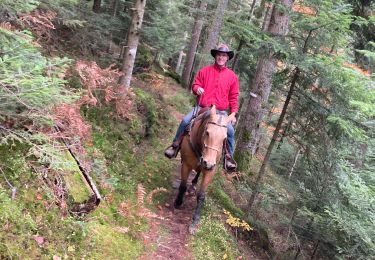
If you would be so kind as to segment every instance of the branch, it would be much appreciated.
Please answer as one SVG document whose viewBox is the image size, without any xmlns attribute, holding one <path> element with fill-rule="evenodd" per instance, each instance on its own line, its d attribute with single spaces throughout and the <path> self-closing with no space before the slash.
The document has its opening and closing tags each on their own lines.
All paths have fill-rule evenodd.
<svg viewBox="0 0 375 260">
<path fill-rule="evenodd" d="M 16 195 L 16 191 L 17 189 L 10 183 L 5 174 L 1 166 L 2 166 L 1 164 L 0 169 L 0 170 L 4 177 L 6 182 L 11 189 L 12 191 L 11 199 L 14 200 Z"/>
</svg>

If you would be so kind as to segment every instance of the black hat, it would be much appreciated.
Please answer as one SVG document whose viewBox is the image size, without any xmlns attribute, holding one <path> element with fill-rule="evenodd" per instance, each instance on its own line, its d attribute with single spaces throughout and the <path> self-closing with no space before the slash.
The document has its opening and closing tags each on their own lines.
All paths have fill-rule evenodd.
<svg viewBox="0 0 375 260">
<path fill-rule="evenodd" d="M 230 50 L 228 46 L 224 44 L 220 43 L 222 44 L 220 44 L 215 48 L 217 49 L 211 49 L 211 55 L 214 57 L 216 57 L 216 54 L 219 52 L 228 54 L 229 58 L 229 60 L 233 58 L 234 54 L 234 52 Z"/>
</svg>

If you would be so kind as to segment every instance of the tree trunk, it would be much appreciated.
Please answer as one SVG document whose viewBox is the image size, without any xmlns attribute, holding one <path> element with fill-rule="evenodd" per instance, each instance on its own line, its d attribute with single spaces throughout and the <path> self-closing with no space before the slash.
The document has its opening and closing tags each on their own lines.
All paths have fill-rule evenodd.
<svg viewBox="0 0 375 260">
<path fill-rule="evenodd" d="M 271 16 L 270 16 L 272 13 L 274 5 L 272 3 L 268 3 L 268 6 L 267 6 L 265 14 L 263 19 L 262 28 L 261 26 L 262 31 L 266 31 L 268 28 Z"/>
<path fill-rule="evenodd" d="M 179 53 L 179 57 L 176 65 L 175 71 L 178 75 L 179 73 L 179 72 L 181 64 L 184 54 L 184 53 L 182 49 Z"/>
<path fill-rule="evenodd" d="M 313 252 L 310 258 L 312 260 L 314 259 L 318 248 L 320 243 L 320 240 L 318 240 L 315 245 L 314 248 Z"/>
<path fill-rule="evenodd" d="M 116 17 L 118 9 L 119 4 L 119 0 L 113 0 L 112 5 L 112 16 L 115 17 Z"/>
<path fill-rule="evenodd" d="M 299 147 L 294 157 L 293 164 L 290 170 L 289 171 L 288 176 L 290 179 L 293 173 L 299 157 L 300 153 L 302 149 L 300 148 Z"/>
<path fill-rule="evenodd" d="M 93 12 L 98 13 L 100 13 L 101 9 L 101 0 L 94 0 L 93 7 Z"/>
<path fill-rule="evenodd" d="M 210 54 L 210 50 L 214 48 L 216 46 L 221 28 L 225 11 L 228 3 L 228 0 L 220 0 L 217 7 L 214 15 L 214 19 L 208 29 L 208 36 L 203 47 L 202 52 L 202 57 L 199 64 L 199 68 L 201 68 L 211 63 L 210 60 L 211 55 Z"/>
<path fill-rule="evenodd" d="M 139 40 L 140 29 L 142 25 L 145 6 L 146 4 L 146 0 L 135 0 L 134 5 L 131 24 L 130 25 L 127 39 L 124 54 L 122 71 L 124 75 L 120 79 L 119 85 L 125 89 L 129 88 L 131 80 L 132 72 L 137 51 Z"/>
<path fill-rule="evenodd" d="M 264 111 L 264 107 L 267 103 L 271 88 L 272 77 L 276 69 L 277 60 L 273 52 L 269 52 L 268 54 L 261 58 L 258 62 L 254 79 L 250 91 L 250 97 L 248 100 L 245 111 L 244 119 L 239 126 L 240 128 L 239 132 L 240 134 L 235 156 L 238 162 L 239 170 L 246 171 L 253 155 L 255 154 L 257 141 L 259 137 L 259 127 L 263 117 Z M 275 37 L 279 37 L 285 35 L 287 31 L 289 22 L 289 15 L 281 9 L 274 8 L 271 17 L 270 25 L 267 31 Z M 286 10 L 290 10 L 293 0 L 282 0 L 281 3 L 285 8 Z"/>
<path fill-rule="evenodd" d="M 256 197 L 259 192 L 259 188 L 261 180 L 261 179 L 265 173 L 266 166 L 268 162 L 274 146 L 277 140 L 279 133 L 280 130 L 285 117 L 288 106 L 295 89 L 296 83 L 299 77 L 300 71 L 298 67 L 297 67 L 294 74 L 289 91 L 279 118 L 270 143 L 260 169 L 256 180 L 254 189 L 249 200 L 247 208 L 248 212 L 248 215 L 250 215 L 250 211 L 252 207 Z"/>
<path fill-rule="evenodd" d="M 184 67 L 182 77 L 182 83 L 184 87 L 188 88 L 190 80 L 192 70 L 195 56 L 198 44 L 202 29 L 203 25 L 203 15 L 202 15 L 205 11 L 207 7 L 207 0 L 202 0 L 199 7 L 199 12 L 196 16 L 195 18 L 195 22 L 193 28 L 192 35 L 189 48 L 187 53 Z"/>
<path fill-rule="evenodd" d="M 243 37 L 240 40 L 239 44 L 236 50 L 235 54 L 233 58 L 232 65 L 232 70 L 234 71 L 236 68 L 238 60 L 239 55 L 239 51 L 240 52 L 242 48 L 245 43 L 245 41 Z"/>
</svg>

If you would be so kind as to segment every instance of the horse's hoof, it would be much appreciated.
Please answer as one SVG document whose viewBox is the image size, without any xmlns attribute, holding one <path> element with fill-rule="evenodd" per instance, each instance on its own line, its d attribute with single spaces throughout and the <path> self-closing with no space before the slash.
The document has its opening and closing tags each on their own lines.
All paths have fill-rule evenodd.
<svg viewBox="0 0 375 260">
<path fill-rule="evenodd" d="M 189 228 L 189 232 L 191 235 L 195 235 L 197 231 L 197 225 L 195 224 L 190 224 Z"/>
<path fill-rule="evenodd" d="M 196 192 L 196 186 L 192 185 L 190 187 L 189 185 L 188 192 L 189 195 L 194 195 Z"/>
<path fill-rule="evenodd" d="M 175 200 L 174 205 L 175 210 L 176 209 L 180 209 L 180 208 L 182 204 L 183 203 L 177 203 Z"/>
</svg>

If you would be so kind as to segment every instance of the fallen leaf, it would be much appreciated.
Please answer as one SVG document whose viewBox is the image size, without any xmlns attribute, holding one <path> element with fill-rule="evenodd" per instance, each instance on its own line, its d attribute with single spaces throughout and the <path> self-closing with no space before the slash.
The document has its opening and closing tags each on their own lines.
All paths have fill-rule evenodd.
<svg viewBox="0 0 375 260">
<path fill-rule="evenodd" d="M 114 229 L 120 233 L 124 234 L 129 232 L 129 228 L 127 227 L 117 227 Z"/>
<path fill-rule="evenodd" d="M 38 244 L 40 246 L 42 246 L 44 242 L 44 238 L 42 236 L 34 235 L 33 238 Z"/>
</svg>

